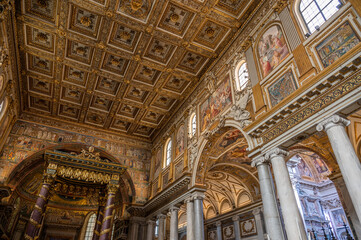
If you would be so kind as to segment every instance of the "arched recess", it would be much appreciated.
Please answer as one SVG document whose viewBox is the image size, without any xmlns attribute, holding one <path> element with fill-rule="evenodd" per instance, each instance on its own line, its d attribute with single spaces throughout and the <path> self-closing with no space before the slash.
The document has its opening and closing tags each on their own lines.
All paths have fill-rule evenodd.
<svg viewBox="0 0 361 240">
<path fill-rule="evenodd" d="M 20 183 L 27 177 L 35 171 L 41 170 L 44 166 L 44 155 L 45 151 L 50 150 L 56 150 L 68 152 L 79 152 L 83 149 L 89 149 L 90 145 L 79 143 L 67 143 L 65 144 L 61 144 L 43 149 L 37 152 L 26 158 L 14 167 L 9 175 L 6 180 L 5 185 L 10 187 L 13 191 L 16 190 Z M 119 191 L 122 198 L 122 202 L 125 204 L 130 204 L 134 201 L 136 194 L 135 186 L 131 177 L 127 170 L 121 175 L 120 182 L 120 186 Z M 118 160 L 110 154 L 103 150 L 98 148 L 95 148 L 94 152 L 100 152 L 100 157 L 108 160 L 111 162 L 118 163 Z"/>
<path fill-rule="evenodd" d="M 219 137 L 221 131 L 224 131 L 228 129 L 236 129 L 240 131 L 242 135 L 246 142 L 248 151 L 249 151 L 255 148 L 259 143 L 258 141 L 250 136 L 243 130 L 241 125 L 240 122 L 233 119 L 226 119 L 222 125 L 223 125 L 223 127 L 214 132 L 212 135 L 207 138 L 203 135 L 199 138 L 198 142 L 199 142 L 196 158 L 194 161 L 193 166 L 191 184 L 193 187 L 196 183 L 196 179 L 197 171 L 201 166 L 200 162 L 202 154 L 206 152 L 207 151 L 204 150 L 209 148 L 210 142 Z M 217 121 L 216 120 L 215 125 L 217 122 Z"/>
<path fill-rule="evenodd" d="M 194 166 L 192 179 L 193 185 L 200 186 L 206 188 L 204 203 L 204 215 L 209 216 L 209 211 L 214 210 L 216 214 L 221 214 L 238 207 L 238 197 L 240 193 L 246 193 L 249 198 L 248 204 L 260 200 L 260 191 L 256 168 L 251 166 L 251 160 L 247 155 L 248 147 L 248 143 L 243 131 L 231 126 L 225 126 L 216 130 L 211 134 L 206 134 L 208 138 L 204 138 L 200 149 L 199 154 Z"/>
</svg>

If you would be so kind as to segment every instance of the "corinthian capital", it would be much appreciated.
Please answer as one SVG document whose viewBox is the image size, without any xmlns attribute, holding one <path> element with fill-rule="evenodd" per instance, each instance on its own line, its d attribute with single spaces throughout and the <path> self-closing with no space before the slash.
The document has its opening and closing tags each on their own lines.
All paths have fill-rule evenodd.
<svg viewBox="0 0 361 240">
<path fill-rule="evenodd" d="M 340 126 L 345 127 L 349 125 L 350 123 L 350 121 L 346 119 L 341 117 L 338 115 L 332 115 L 331 117 L 327 118 L 319 123 L 316 127 L 317 131 L 321 131 L 325 130 L 326 131 L 330 128 L 336 126 Z"/>
<path fill-rule="evenodd" d="M 262 164 L 267 164 L 269 163 L 268 159 L 267 161 L 263 155 L 259 155 L 261 156 L 258 156 L 252 160 L 251 165 L 252 167 L 256 167 Z"/>
<path fill-rule="evenodd" d="M 272 149 L 267 152 L 266 151 L 265 158 L 266 160 L 270 160 L 271 158 L 279 156 L 281 157 L 285 157 L 289 155 L 290 154 L 286 151 L 279 148 L 274 148 Z"/>
</svg>

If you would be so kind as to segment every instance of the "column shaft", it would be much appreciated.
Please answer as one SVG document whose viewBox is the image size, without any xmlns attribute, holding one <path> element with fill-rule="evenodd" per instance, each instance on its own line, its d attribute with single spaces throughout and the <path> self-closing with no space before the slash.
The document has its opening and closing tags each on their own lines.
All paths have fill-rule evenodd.
<svg viewBox="0 0 361 240">
<path fill-rule="evenodd" d="M 98 211 L 98 213 L 95 227 L 94 228 L 93 240 L 98 240 L 99 238 L 102 224 L 104 215 L 104 206 L 99 206 Z"/>
<path fill-rule="evenodd" d="M 170 239 L 174 240 L 178 240 L 178 212 L 179 208 L 175 207 L 171 207 L 173 208 L 170 208 L 171 215 L 170 222 Z"/>
<path fill-rule="evenodd" d="M 288 153 L 280 149 L 277 148 L 272 150 L 266 154 L 266 159 L 270 159 L 272 164 L 277 188 L 283 216 L 288 240 L 306 240 L 307 238 L 304 225 L 298 207 L 292 186 L 288 170 L 287 169 L 284 157 L 288 155 Z"/>
<path fill-rule="evenodd" d="M 139 227 L 139 223 L 136 219 L 135 221 L 131 219 L 130 221 L 131 223 L 129 235 L 129 240 L 138 240 Z"/>
<path fill-rule="evenodd" d="M 165 222 L 166 216 L 162 214 L 161 214 L 157 216 L 159 222 L 158 235 L 158 240 L 164 240 L 165 238 Z"/>
<path fill-rule="evenodd" d="M 220 221 L 218 221 L 217 223 L 216 221 L 217 231 L 217 240 L 222 240 L 222 225 Z"/>
<path fill-rule="evenodd" d="M 155 222 L 151 220 L 148 220 L 147 223 L 147 240 L 153 240 L 154 236 L 154 234 Z"/>
<path fill-rule="evenodd" d="M 194 198 L 194 205 L 195 219 L 194 224 L 195 222 L 195 239 L 198 240 L 204 240 L 204 228 L 203 209 L 203 201 L 204 195 L 197 194 Z"/>
<path fill-rule="evenodd" d="M 264 238 L 264 233 L 262 221 L 261 216 L 261 210 L 259 209 L 255 209 L 254 211 L 253 209 L 253 214 L 255 218 L 256 224 L 257 233 L 258 239 L 262 239 L 263 240 Z M 283 238 L 279 239 L 281 240 Z"/>
<path fill-rule="evenodd" d="M 49 182 L 44 182 L 41 189 L 38 197 L 33 210 L 32 212 L 24 235 L 25 239 L 26 239 L 30 240 L 35 239 L 39 236 L 40 232 L 40 228 L 41 228 L 46 208 L 46 205 L 48 201 L 49 195 L 49 191 L 51 187 L 51 183 Z"/>
<path fill-rule="evenodd" d="M 235 240 L 241 240 L 241 234 L 240 229 L 239 216 L 235 216 L 232 218 L 234 227 Z"/>
<path fill-rule="evenodd" d="M 349 125 L 350 121 L 342 118 L 337 115 L 334 115 L 317 125 L 317 130 L 320 131 L 325 130 L 327 134 L 344 180 L 349 193 L 356 212 L 359 219 L 361 219 L 361 193 L 360 189 L 361 177 L 361 164 L 359 160 L 352 144 L 349 138 L 345 129 L 345 126 Z"/>
<path fill-rule="evenodd" d="M 273 183 L 272 177 L 270 171 L 270 167 L 267 161 L 264 160 L 264 156 L 259 158 L 252 164 L 257 165 L 258 175 L 264 211 L 264 215 L 267 232 L 271 239 L 283 240 L 284 236 L 276 199 Z"/>
<path fill-rule="evenodd" d="M 100 240 L 106 240 L 110 239 L 111 232 L 112 228 L 113 212 L 114 208 L 115 194 L 117 190 L 117 186 L 108 186 L 108 194 L 106 204 L 104 211 L 104 217 L 101 229 L 100 236 Z"/>
<path fill-rule="evenodd" d="M 190 198 L 189 197 L 186 201 L 187 213 L 187 240 L 194 240 L 194 204 L 192 199 Z"/>
</svg>

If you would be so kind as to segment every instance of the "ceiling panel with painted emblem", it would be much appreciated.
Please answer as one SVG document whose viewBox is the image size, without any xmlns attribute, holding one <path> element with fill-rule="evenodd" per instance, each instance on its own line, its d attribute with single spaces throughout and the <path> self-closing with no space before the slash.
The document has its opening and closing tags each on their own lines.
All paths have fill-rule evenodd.
<svg viewBox="0 0 361 240">
<path fill-rule="evenodd" d="M 251 14 L 259 2 L 255 1 L 212 0 L 196 1 L 181 0 L 167 1 L 137 0 L 16 0 L 17 16 L 17 31 L 21 68 L 22 110 L 30 114 L 39 115 L 50 119 L 87 125 L 112 132 L 144 139 L 152 139 L 193 91 L 201 78 L 217 57 L 223 53 L 239 28 Z"/>
</svg>

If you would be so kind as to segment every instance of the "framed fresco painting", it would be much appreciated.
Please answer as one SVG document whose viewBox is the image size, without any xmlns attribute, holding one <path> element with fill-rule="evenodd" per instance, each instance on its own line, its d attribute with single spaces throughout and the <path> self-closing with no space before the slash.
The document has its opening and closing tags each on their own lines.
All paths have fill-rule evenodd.
<svg viewBox="0 0 361 240">
<path fill-rule="evenodd" d="M 258 43 L 258 54 L 261 71 L 264 78 L 275 69 L 289 54 L 289 50 L 286 41 L 285 36 L 280 26 L 281 25 L 273 25 L 264 32 Z"/>
<path fill-rule="evenodd" d="M 232 94 L 229 74 L 227 74 L 225 78 L 212 95 L 207 98 L 200 106 L 201 120 L 201 132 L 202 132 L 207 128 L 210 121 L 221 113 L 226 109 L 232 104 Z"/>
<path fill-rule="evenodd" d="M 269 86 L 267 90 L 268 90 L 271 106 L 273 107 L 283 100 L 285 98 L 295 91 L 298 88 L 296 82 L 295 78 L 291 69 L 290 69 L 285 73 L 276 81 Z"/>
<path fill-rule="evenodd" d="M 328 67 L 354 47 L 360 43 L 360 39 L 348 21 L 346 21 L 323 40 L 315 47 L 322 64 L 324 68 Z"/>
<path fill-rule="evenodd" d="M 183 123 L 178 129 L 176 136 L 176 149 L 175 153 L 176 159 L 182 152 L 183 154 L 184 148 L 185 131 L 185 127 Z"/>
</svg>

